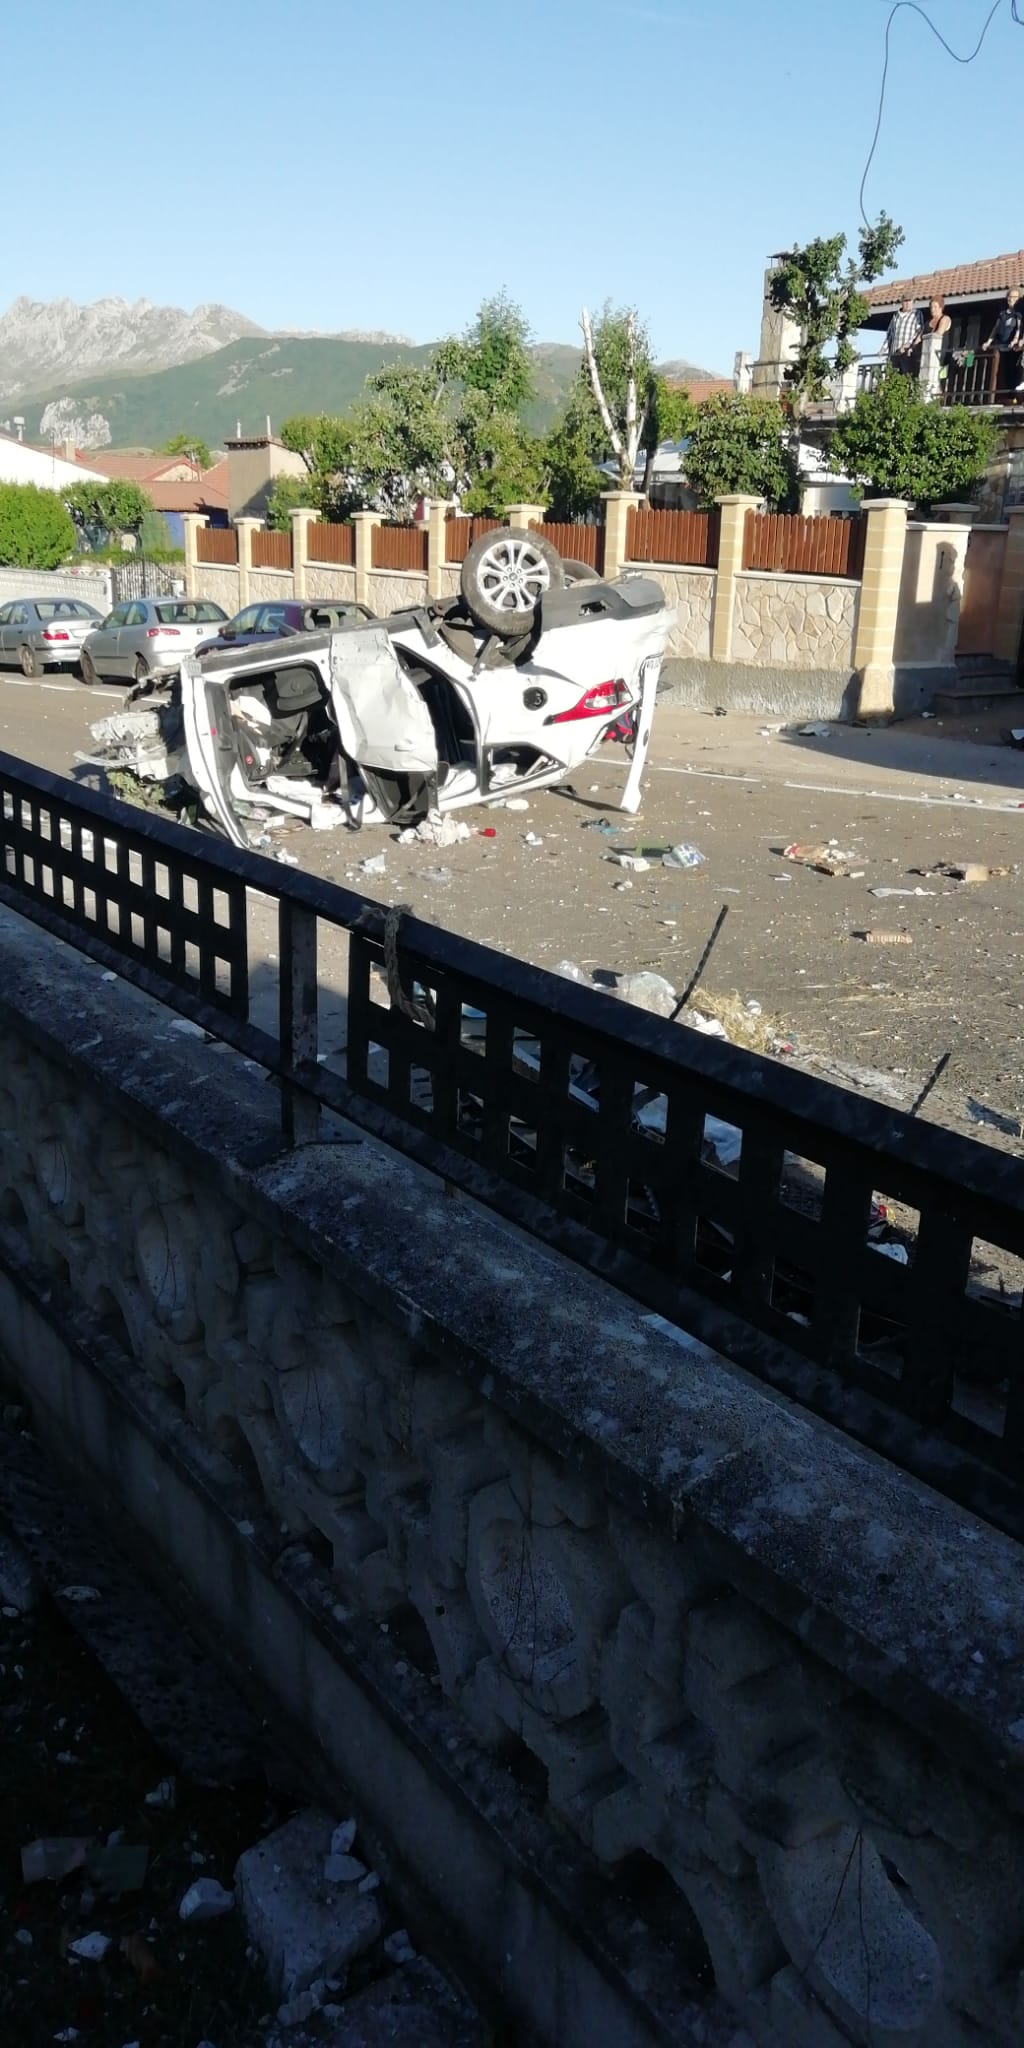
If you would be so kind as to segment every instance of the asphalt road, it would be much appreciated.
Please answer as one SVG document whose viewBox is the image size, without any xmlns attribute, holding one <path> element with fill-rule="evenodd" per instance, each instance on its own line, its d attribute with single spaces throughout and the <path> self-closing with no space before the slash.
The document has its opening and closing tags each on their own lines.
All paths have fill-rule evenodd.
<svg viewBox="0 0 1024 2048">
<path fill-rule="evenodd" d="M 1024 919 L 1018 870 L 1024 861 L 1024 754 L 929 724 L 874 733 L 832 726 L 822 738 L 763 732 L 758 719 L 660 708 L 641 819 L 625 820 L 613 808 L 625 774 L 622 754 L 612 746 L 577 778 L 576 794 L 541 793 L 524 813 L 482 808 L 461 814 L 472 827 L 493 826 L 496 834 L 443 849 L 396 846 L 387 831 L 317 834 L 296 827 L 283 842 L 304 866 L 549 967 L 568 957 L 588 972 L 653 968 L 681 987 L 693 970 L 721 904 L 729 913 L 704 980 L 715 993 L 756 1000 L 791 1035 L 796 1059 L 907 1106 L 947 1049 L 953 1058 L 925 1113 L 999 1144 L 1015 1141 L 984 1115 L 1012 1121 L 1024 1114 Z M 90 776 L 73 758 L 90 747 L 88 728 L 122 693 L 90 691 L 71 677 L 38 684 L 0 673 L 0 747 L 60 772 Z M 615 847 L 664 844 L 694 842 L 705 858 L 692 873 L 655 866 L 632 876 L 606 858 Z M 784 860 L 784 845 L 830 839 L 857 856 L 858 879 L 829 877 Z M 961 886 L 927 872 L 936 862 L 964 859 L 1011 870 L 1005 878 Z M 263 1000 L 272 1002 L 276 936 L 271 907 L 254 909 L 253 954 L 268 964 Z M 344 977 L 340 959 L 324 963 L 332 998 L 329 1031 L 343 1026 Z M 856 934 L 869 930 L 906 933 L 910 944 L 873 944 Z M 384 876 L 363 876 L 359 862 L 384 850 Z M 926 890 L 923 896 L 873 897 L 876 886 Z M 615 839 L 585 827 L 603 819 L 623 829 Z"/>
</svg>

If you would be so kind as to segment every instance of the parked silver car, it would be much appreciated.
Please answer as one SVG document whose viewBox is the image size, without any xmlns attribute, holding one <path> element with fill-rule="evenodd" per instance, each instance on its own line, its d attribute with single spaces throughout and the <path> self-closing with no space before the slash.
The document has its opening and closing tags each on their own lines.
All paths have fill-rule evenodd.
<svg viewBox="0 0 1024 2048">
<path fill-rule="evenodd" d="M 83 640 L 100 621 L 101 615 L 95 608 L 82 600 L 67 595 L 50 598 L 25 598 L 11 601 L 0 606 L 0 665 L 11 665 L 17 661 L 27 677 L 37 677 L 47 668 L 78 665 Z"/>
<path fill-rule="evenodd" d="M 116 606 L 97 629 L 89 633 L 80 654 L 84 681 L 91 684 L 102 676 L 133 678 L 138 685 L 178 673 L 184 655 L 193 653 L 200 642 L 210 638 L 211 629 L 224 622 L 227 616 L 220 606 L 207 600 L 163 597 L 137 599 Z"/>
</svg>

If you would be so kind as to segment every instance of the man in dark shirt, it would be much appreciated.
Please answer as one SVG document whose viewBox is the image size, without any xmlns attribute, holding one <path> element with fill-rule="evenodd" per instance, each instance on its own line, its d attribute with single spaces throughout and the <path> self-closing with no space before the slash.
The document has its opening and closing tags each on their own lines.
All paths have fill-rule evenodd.
<svg viewBox="0 0 1024 2048">
<path fill-rule="evenodd" d="M 985 352 L 997 352 L 999 356 L 999 367 L 996 387 L 998 391 L 1013 389 L 1017 382 L 1021 363 L 1022 313 L 1020 288 L 1013 287 L 1008 290 L 1005 303 L 997 316 L 991 335 L 982 346 Z"/>
</svg>

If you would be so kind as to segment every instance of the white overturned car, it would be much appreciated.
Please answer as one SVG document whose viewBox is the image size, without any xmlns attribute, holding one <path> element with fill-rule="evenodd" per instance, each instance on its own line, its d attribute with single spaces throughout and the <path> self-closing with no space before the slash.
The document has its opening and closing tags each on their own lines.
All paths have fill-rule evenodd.
<svg viewBox="0 0 1024 2048">
<path fill-rule="evenodd" d="M 211 819 L 240 847 L 253 844 L 253 815 L 275 810 L 301 816 L 339 806 L 350 826 L 416 822 L 427 814 L 492 801 L 564 781 L 608 738 L 620 739 L 632 755 L 621 807 L 637 810 L 663 652 L 673 616 L 658 582 L 635 574 L 606 582 L 578 564 L 565 564 L 539 536 L 505 529 L 485 536 L 466 556 L 459 599 L 340 628 L 183 660 L 179 696 L 150 710 L 120 713 L 92 728 L 105 758 L 150 779 L 184 778 Z"/>
</svg>

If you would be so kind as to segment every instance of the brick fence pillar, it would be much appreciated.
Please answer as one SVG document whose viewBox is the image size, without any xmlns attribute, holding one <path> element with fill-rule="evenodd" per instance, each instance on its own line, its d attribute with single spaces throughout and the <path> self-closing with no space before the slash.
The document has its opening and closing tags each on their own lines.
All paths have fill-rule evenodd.
<svg viewBox="0 0 1024 2048">
<path fill-rule="evenodd" d="M 353 523 L 355 531 L 355 598 L 358 603 L 370 604 L 370 574 L 372 567 L 373 532 L 382 522 L 379 514 L 368 509 L 353 513 Z"/>
<path fill-rule="evenodd" d="M 250 576 L 252 568 L 252 549 L 251 538 L 254 530 L 262 527 L 263 523 L 260 519 L 253 517 L 241 517 L 235 521 L 238 544 L 239 602 L 239 608 L 245 607 L 250 602 Z"/>
<path fill-rule="evenodd" d="M 1016 663 L 1020 652 L 1024 625 L 1024 505 L 1007 508 L 1006 516 L 1008 527 L 996 620 L 993 651 L 998 658 Z"/>
<path fill-rule="evenodd" d="M 208 521 L 204 515 L 187 511 L 183 517 L 185 563 L 184 568 L 186 595 L 190 598 L 195 598 L 198 594 L 197 590 L 198 544 L 197 539 L 198 529 L 207 527 Z"/>
<path fill-rule="evenodd" d="M 290 512 L 292 557 L 293 593 L 296 598 L 305 598 L 307 591 L 308 529 L 311 524 L 317 522 L 319 515 L 315 510 L 305 507 L 296 507 Z"/>
<path fill-rule="evenodd" d="M 618 575 L 628 558 L 627 539 L 628 516 L 630 509 L 643 503 L 643 495 L 632 491 L 617 490 L 601 494 L 605 509 L 604 552 L 604 577 L 611 579 Z"/>
<path fill-rule="evenodd" d="M 738 576 L 742 569 L 746 514 L 756 509 L 761 502 L 756 496 L 747 494 L 728 494 L 716 500 L 720 513 L 720 526 L 718 564 L 715 582 L 711 628 L 711 656 L 714 661 L 730 661 L 732 653 L 733 624 Z"/>
<path fill-rule="evenodd" d="M 894 709 L 894 649 L 907 530 L 908 505 L 900 499 L 869 500 L 864 507 L 867 522 L 862 583 L 854 638 L 853 663 L 859 686 L 857 705 L 858 716 L 865 719 L 891 717 Z"/>
</svg>

